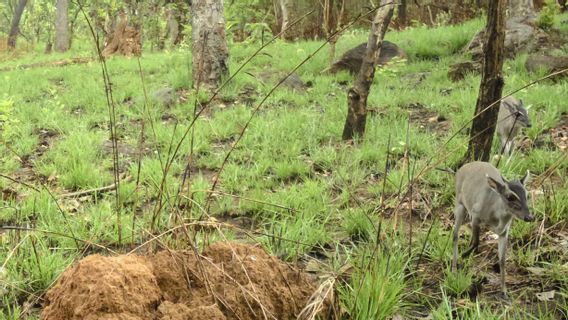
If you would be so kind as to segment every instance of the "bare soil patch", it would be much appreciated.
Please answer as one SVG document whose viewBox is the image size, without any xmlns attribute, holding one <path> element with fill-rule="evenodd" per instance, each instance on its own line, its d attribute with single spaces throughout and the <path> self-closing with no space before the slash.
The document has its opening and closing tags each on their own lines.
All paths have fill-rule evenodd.
<svg viewBox="0 0 568 320">
<path fill-rule="evenodd" d="M 224 242 L 212 244 L 198 259 L 192 251 L 164 251 L 148 256 L 124 255 L 112 257 L 97 255 L 88 256 L 66 271 L 54 286 L 47 293 L 42 319 L 261 319 L 295 319 L 315 289 L 315 283 L 308 275 L 270 256 L 260 248 L 250 245 Z"/>
<path fill-rule="evenodd" d="M 419 103 L 414 103 L 416 104 L 411 104 L 406 107 L 409 113 L 410 121 L 417 124 L 420 129 L 422 130 L 434 132 L 435 134 L 442 135 L 446 134 L 451 127 L 451 123 L 445 116 L 438 114 L 432 110 L 428 110 L 426 106 Z"/>
</svg>

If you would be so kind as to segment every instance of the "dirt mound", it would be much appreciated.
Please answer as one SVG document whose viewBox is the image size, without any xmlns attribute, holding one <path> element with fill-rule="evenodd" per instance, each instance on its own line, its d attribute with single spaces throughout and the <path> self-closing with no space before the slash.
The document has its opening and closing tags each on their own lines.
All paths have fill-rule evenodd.
<svg viewBox="0 0 568 320">
<path fill-rule="evenodd" d="M 107 257 L 99 255 L 88 256 L 66 271 L 58 281 L 47 293 L 42 319 L 220 319 L 295 319 L 315 289 L 314 283 L 309 276 L 266 254 L 262 249 L 245 244 L 227 243 L 212 244 L 198 260 L 192 252 L 163 251 L 151 256 L 127 256 Z"/>
</svg>

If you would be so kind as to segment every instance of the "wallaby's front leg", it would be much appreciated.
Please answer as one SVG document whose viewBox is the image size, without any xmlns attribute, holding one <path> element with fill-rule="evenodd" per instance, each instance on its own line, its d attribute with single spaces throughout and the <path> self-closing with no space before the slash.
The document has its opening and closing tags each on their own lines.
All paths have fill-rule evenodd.
<svg viewBox="0 0 568 320">
<path fill-rule="evenodd" d="M 456 204 L 456 208 L 454 210 L 455 224 L 453 236 L 453 250 L 452 267 L 452 271 L 457 271 L 458 244 L 459 240 L 459 232 L 460 228 L 464 221 L 466 213 L 464 206 L 460 204 Z"/>
<path fill-rule="evenodd" d="M 472 235 L 471 239 L 470 246 L 462 255 L 462 257 L 466 257 L 472 253 L 474 251 L 478 251 L 479 242 L 480 230 L 480 224 L 479 219 L 475 218 L 473 218 L 471 223 L 472 229 Z"/>
<path fill-rule="evenodd" d="M 506 273 L 505 264 L 506 260 L 507 238 L 508 232 L 506 231 L 505 230 L 504 234 L 500 235 L 498 241 L 498 254 L 499 260 L 500 274 L 501 290 L 504 295 L 506 295 L 506 288 L 505 277 Z"/>
</svg>

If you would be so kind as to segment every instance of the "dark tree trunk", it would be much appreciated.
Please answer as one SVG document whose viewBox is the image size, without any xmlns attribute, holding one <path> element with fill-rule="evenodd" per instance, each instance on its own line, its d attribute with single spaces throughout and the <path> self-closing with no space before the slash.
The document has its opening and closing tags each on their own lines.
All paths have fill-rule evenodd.
<svg viewBox="0 0 568 320">
<path fill-rule="evenodd" d="M 400 4 L 398 6 L 398 24 L 400 29 L 405 28 L 407 25 L 407 1 L 405 0 L 400 0 Z"/>
<path fill-rule="evenodd" d="M 375 70 L 384 36 L 390 23 L 393 14 L 395 3 L 391 0 L 383 0 L 373 20 L 365 54 L 363 61 L 356 80 L 354 86 L 349 89 L 348 94 L 348 113 L 343 132 L 343 140 L 351 140 L 356 137 L 360 138 L 363 137 L 365 131 L 367 107 L 367 99 L 371 85 L 373 81 Z"/>
<path fill-rule="evenodd" d="M 470 139 L 467 152 L 465 158 L 465 162 L 476 160 L 487 161 L 490 159 L 490 155 L 497 117 L 500 105 L 499 101 L 501 97 L 504 82 L 502 74 L 502 69 L 504 57 L 505 23 L 505 13 L 507 6 L 507 0 L 496 0 L 494 1 L 489 1 L 487 26 L 486 27 L 484 45 L 484 51 L 481 80 L 478 99 L 477 100 L 475 114 L 470 132 Z"/>
<path fill-rule="evenodd" d="M 56 10 L 55 33 L 55 50 L 59 52 L 64 52 L 68 50 L 70 46 L 69 20 L 68 17 L 69 4 L 69 0 L 57 0 L 56 5 Z"/>
<path fill-rule="evenodd" d="M 27 0 L 19 0 L 18 4 L 14 12 L 14 13 L 8 38 L 7 43 L 8 48 L 13 49 L 16 47 L 16 42 L 19 31 L 19 26 L 20 20 L 27 2 Z"/>
<path fill-rule="evenodd" d="M 200 86 L 204 86 L 208 88 L 215 88 L 220 84 L 222 77 L 228 76 L 229 72 L 228 63 L 229 53 L 226 40 L 225 31 L 225 25 L 223 4 L 223 0 L 192 0 L 192 66 L 193 86 L 196 88 Z"/>
</svg>

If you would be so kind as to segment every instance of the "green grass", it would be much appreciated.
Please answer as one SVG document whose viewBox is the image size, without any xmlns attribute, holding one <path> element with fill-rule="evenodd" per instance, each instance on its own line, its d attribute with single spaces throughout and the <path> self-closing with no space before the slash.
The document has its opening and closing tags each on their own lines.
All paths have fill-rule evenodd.
<svg viewBox="0 0 568 320">
<path fill-rule="evenodd" d="M 513 276 L 526 276 L 528 266 L 547 269 L 538 279 L 539 287 L 521 286 L 512 296 L 514 308 L 503 310 L 505 305 L 494 300 L 493 284 L 472 302 L 466 293 L 479 274 L 497 275 L 487 266 L 496 261 L 496 243 L 486 244 L 487 253 L 460 260 L 466 266 L 457 273 L 448 272 L 451 255 L 452 210 L 454 193 L 453 176 L 431 167 L 451 167 L 460 161 L 467 146 L 467 135 L 459 129 L 468 128 L 475 106 L 480 77 L 472 74 L 453 84 L 447 77 L 448 66 L 465 59 L 458 52 L 485 23 L 479 19 L 460 25 L 435 28 L 418 27 L 386 34 L 388 39 L 402 46 L 409 58 L 377 72 L 367 103 L 374 112 L 368 116 L 365 139 L 351 146 L 340 141 L 346 114 L 346 88 L 352 80 L 348 74 L 319 75 L 328 64 L 326 48 L 297 70 L 299 76 L 313 85 L 302 93 L 279 87 L 260 109 L 223 167 L 223 161 L 258 105 L 278 79 L 319 48 L 321 41 L 275 42 L 240 72 L 181 140 L 193 119 L 195 101 L 206 102 L 209 94 L 184 91 L 185 100 L 168 108 L 152 103 L 144 107 L 143 85 L 149 94 L 165 86 L 187 91 L 191 86 L 190 54 L 184 49 L 161 53 L 144 53 L 140 60 L 145 77 L 142 84 L 136 59 L 113 57 L 107 61 L 116 105 L 119 171 L 123 176 L 118 209 L 114 192 L 102 191 L 75 198 L 62 195 L 111 185 L 114 181 L 107 106 L 98 63 L 7 71 L 2 74 L 5 85 L 0 88 L 0 102 L 10 101 L 10 129 L 0 148 L 0 173 L 36 186 L 37 191 L 0 177 L 0 187 L 7 196 L 0 202 L 0 222 L 5 225 L 35 228 L 39 231 L 6 231 L 0 235 L 2 318 L 17 319 L 28 296 L 42 294 L 64 269 L 83 254 L 84 240 L 125 251 L 118 243 L 120 228 L 122 244 L 129 248 L 150 239 L 149 232 L 166 233 L 160 240 L 172 248 L 184 248 L 187 243 L 167 233 L 172 227 L 210 215 L 236 225 L 242 219 L 251 223 L 246 238 L 235 228 L 222 228 L 225 238 L 261 243 L 268 251 L 290 261 L 304 261 L 309 255 L 330 264 L 333 272 L 348 264 L 352 270 L 336 287 L 347 318 L 364 319 L 433 314 L 433 318 L 488 319 L 503 317 L 554 318 L 566 301 L 566 289 L 560 290 L 557 310 L 537 300 L 534 293 L 553 288 L 566 288 L 566 253 L 559 250 L 557 233 L 565 231 L 568 205 L 567 161 L 558 162 L 564 152 L 552 147 L 548 129 L 558 125 L 561 112 L 568 112 L 565 100 L 568 82 L 545 81 L 515 93 L 529 106 L 533 127 L 524 132 L 530 140 L 543 139 L 544 145 L 499 163 L 505 178 L 519 178 L 528 169 L 534 174 L 529 201 L 538 220 L 535 224 L 513 221 L 507 265 Z M 540 77 L 525 71 L 526 54 L 504 63 L 505 94 Z M 0 62 L 3 67 L 88 54 L 88 42 L 75 51 L 47 56 L 34 51 L 13 61 Z M 230 68 L 232 72 L 257 49 L 257 44 L 231 43 Z M 368 39 L 366 32 L 349 31 L 338 40 L 337 55 Z M 224 239 L 218 232 L 193 231 L 199 244 Z M 425 125 L 433 115 L 443 115 L 449 122 L 447 131 Z M 399 191 L 406 191 L 411 177 L 413 182 L 413 214 Z M 538 177 L 559 162 L 551 178 L 540 184 Z M 215 194 L 210 194 L 213 178 L 222 167 Z M 190 153 L 189 180 L 181 185 Z M 264 72 L 273 75 L 269 80 L 261 77 Z M 460 247 L 467 245 L 462 237 Z"/>
</svg>

